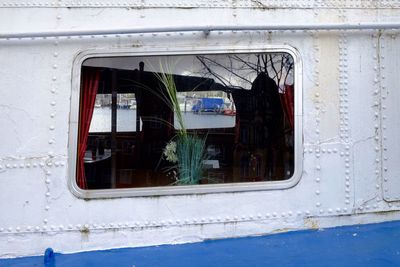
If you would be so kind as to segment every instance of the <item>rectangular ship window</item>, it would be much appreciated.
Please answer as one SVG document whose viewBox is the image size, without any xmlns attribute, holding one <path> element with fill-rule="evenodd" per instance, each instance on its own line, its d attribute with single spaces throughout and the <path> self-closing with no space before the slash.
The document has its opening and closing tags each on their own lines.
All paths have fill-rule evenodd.
<svg viewBox="0 0 400 267">
<path fill-rule="evenodd" d="M 283 52 L 154 56 L 96 57 L 86 59 L 81 66 L 79 102 L 80 106 L 77 139 L 76 184 L 81 190 L 132 188 L 156 188 L 167 187 L 171 190 L 186 185 L 216 185 L 238 183 L 257 183 L 287 180 L 293 176 L 295 168 L 295 67 L 293 55 Z"/>
</svg>

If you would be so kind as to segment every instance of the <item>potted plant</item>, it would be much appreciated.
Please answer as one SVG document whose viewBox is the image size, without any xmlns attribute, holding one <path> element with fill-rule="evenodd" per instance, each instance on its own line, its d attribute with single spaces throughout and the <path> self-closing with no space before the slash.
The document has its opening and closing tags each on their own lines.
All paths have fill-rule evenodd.
<svg viewBox="0 0 400 267">
<path fill-rule="evenodd" d="M 167 144 L 164 149 L 163 154 L 166 160 L 174 164 L 171 169 L 174 173 L 175 180 L 174 184 L 183 185 L 199 184 L 202 178 L 203 172 L 203 162 L 206 158 L 205 145 L 206 137 L 201 137 L 195 134 L 189 133 L 186 128 L 181 109 L 178 101 L 176 83 L 175 85 L 174 77 L 168 69 L 165 72 L 161 65 L 161 73 L 157 74 L 156 75 L 160 82 L 165 87 L 166 95 L 166 100 L 175 114 L 179 128 L 176 135 Z"/>
</svg>

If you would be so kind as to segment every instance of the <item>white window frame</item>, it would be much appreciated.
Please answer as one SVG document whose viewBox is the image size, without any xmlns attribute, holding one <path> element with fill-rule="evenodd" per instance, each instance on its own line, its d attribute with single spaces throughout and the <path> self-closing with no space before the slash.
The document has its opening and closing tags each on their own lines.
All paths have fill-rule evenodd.
<svg viewBox="0 0 400 267">
<path fill-rule="evenodd" d="M 302 74 L 302 64 L 300 56 L 296 49 L 287 45 L 267 45 L 260 47 L 221 47 L 210 49 L 210 47 L 184 48 L 177 48 L 175 51 L 165 47 L 155 48 L 147 48 L 145 52 L 141 52 L 136 49 L 123 49 L 93 50 L 83 51 L 77 55 L 73 63 L 72 76 L 72 85 L 69 130 L 69 159 L 68 182 L 70 190 L 76 197 L 85 199 L 153 196 L 173 195 L 196 194 L 219 193 L 254 191 L 276 190 L 287 189 L 295 186 L 300 181 L 303 169 L 303 111 Z M 294 63 L 294 116 L 295 120 L 294 131 L 294 173 L 290 179 L 279 181 L 253 182 L 214 184 L 149 187 L 135 188 L 107 189 L 82 189 L 77 185 L 76 176 L 79 119 L 81 68 L 84 61 L 89 58 L 106 57 L 118 57 L 192 55 L 213 54 L 237 54 L 240 53 L 288 53 L 293 57 Z"/>
</svg>

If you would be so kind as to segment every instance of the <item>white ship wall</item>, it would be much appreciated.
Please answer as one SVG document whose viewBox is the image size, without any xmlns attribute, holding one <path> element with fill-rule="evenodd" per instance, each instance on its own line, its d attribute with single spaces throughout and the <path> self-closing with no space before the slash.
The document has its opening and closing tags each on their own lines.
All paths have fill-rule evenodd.
<svg viewBox="0 0 400 267">
<path fill-rule="evenodd" d="M 400 98 L 400 43 L 399 29 L 379 30 L 327 30 L 210 32 L 207 36 L 202 32 L 184 32 L 62 37 L 0 39 L 0 257 L 10 257 L 41 254 L 48 247 L 63 253 L 121 247 L 131 247 L 200 241 L 206 239 L 265 234 L 281 231 L 400 219 L 400 122 L 398 118 Z M 302 101 L 295 103 L 303 106 L 303 116 L 295 118 L 303 123 L 303 151 L 295 151 L 303 157 L 302 176 L 297 186 L 283 190 L 148 197 L 132 197 L 84 200 L 73 195 L 68 185 L 70 167 L 69 154 L 77 149 L 70 146 L 70 122 L 71 102 L 72 91 L 79 89 L 72 86 L 72 73 L 74 61 L 79 54 L 89 50 L 100 51 L 121 50 L 136 53 L 158 50 L 180 51 L 202 47 L 206 49 L 256 47 L 269 46 L 289 45 L 299 52 L 302 68 L 301 82 L 303 89 Z M 182 1 L 143 0 L 139 1 L 19 1 L 0 1 L 0 34 L 65 30 L 94 30 L 176 26 L 310 24 L 355 23 L 400 23 L 400 1 L 343 1 L 276 1 L 226 1 L 222 0 Z"/>
</svg>

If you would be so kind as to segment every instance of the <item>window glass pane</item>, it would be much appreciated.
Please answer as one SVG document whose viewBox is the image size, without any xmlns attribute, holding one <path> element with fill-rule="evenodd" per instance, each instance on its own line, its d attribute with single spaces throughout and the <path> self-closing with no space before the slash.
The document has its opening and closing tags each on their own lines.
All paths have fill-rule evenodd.
<svg viewBox="0 0 400 267">
<path fill-rule="evenodd" d="M 88 87 L 94 78 L 82 74 L 81 98 L 81 118 L 90 118 L 90 131 L 84 133 L 86 120 L 80 119 L 78 151 L 86 151 L 85 156 L 78 154 L 77 181 L 84 189 L 128 188 L 209 184 L 277 181 L 289 179 L 294 174 L 294 105 L 294 58 L 286 53 L 245 53 L 241 54 L 226 54 L 92 58 L 85 61 L 82 67 L 82 73 L 90 70 L 99 74 L 98 85 L 95 89 Z"/>
<path fill-rule="evenodd" d="M 235 126 L 235 107 L 232 99 L 229 99 L 228 94 L 222 91 L 197 91 L 195 92 L 184 92 L 178 93 L 178 98 L 180 109 L 182 112 L 184 124 L 187 129 L 196 129 L 219 128 L 231 128 Z M 175 129 L 180 129 L 177 119 L 176 114 L 174 114 L 174 125 Z"/>
<path fill-rule="evenodd" d="M 136 131 L 136 123 L 131 123 L 136 121 L 136 99 L 134 94 L 118 94 L 117 101 L 117 132 L 131 132 Z M 111 94 L 97 94 L 90 127 L 89 132 L 111 132 Z"/>
</svg>

